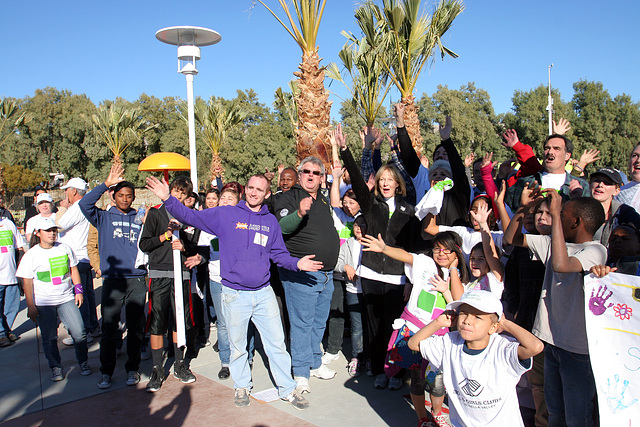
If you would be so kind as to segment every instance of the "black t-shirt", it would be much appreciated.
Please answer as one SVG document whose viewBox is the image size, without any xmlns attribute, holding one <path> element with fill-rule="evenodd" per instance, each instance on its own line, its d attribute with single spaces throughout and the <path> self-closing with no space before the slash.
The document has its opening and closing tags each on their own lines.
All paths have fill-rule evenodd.
<svg viewBox="0 0 640 427">
<path fill-rule="evenodd" d="M 323 271 L 332 271 L 336 265 L 339 253 L 339 236 L 334 226 L 332 209 L 328 200 L 319 191 L 308 213 L 302 220 L 298 228 L 291 234 L 283 234 L 286 246 L 293 257 L 300 257 L 315 254 L 314 260 L 323 262 Z M 298 210 L 300 201 L 310 195 L 297 183 L 288 191 L 280 196 L 276 202 L 276 218 L 280 220 Z"/>
</svg>

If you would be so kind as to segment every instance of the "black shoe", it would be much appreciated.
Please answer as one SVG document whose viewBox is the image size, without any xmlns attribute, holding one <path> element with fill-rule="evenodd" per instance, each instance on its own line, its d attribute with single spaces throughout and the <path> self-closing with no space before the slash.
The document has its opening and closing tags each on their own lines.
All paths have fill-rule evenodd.
<svg viewBox="0 0 640 427">
<path fill-rule="evenodd" d="M 214 345 L 212 347 L 215 352 L 219 352 L 219 350 L 218 341 L 216 341 Z"/>
<path fill-rule="evenodd" d="M 164 380 L 164 374 L 163 369 L 159 366 L 154 366 L 149 382 L 147 383 L 146 390 L 148 392 L 157 392 L 161 387 Z"/>
<path fill-rule="evenodd" d="M 196 378 L 190 370 L 185 364 L 183 360 L 178 362 L 174 363 L 174 377 L 180 380 L 184 383 L 191 383 L 196 381 Z"/>
<path fill-rule="evenodd" d="M 225 380 L 229 378 L 230 376 L 230 372 L 228 367 L 222 367 L 218 374 L 218 378 L 222 380 Z"/>
</svg>

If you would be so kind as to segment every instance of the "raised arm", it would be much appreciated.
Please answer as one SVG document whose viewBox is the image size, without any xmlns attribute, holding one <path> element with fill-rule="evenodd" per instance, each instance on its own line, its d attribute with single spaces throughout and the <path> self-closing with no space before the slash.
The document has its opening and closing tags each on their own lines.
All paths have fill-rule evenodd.
<svg viewBox="0 0 640 427">
<path fill-rule="evenodd" d="M 402 161 L 405 166 L 408 173 L 412 178 L 416 177 L 418 173 L 420 165 L 420 159 L 413 146 L 404 123 L 404 105 L 401 103 L 397 103 L 394 107 L 394 115 L 396 119 L 396 123 L 398 140 L 398 144 L 400 148 L 400 154 Z"/>
<path fill-rule="evenodd" d="M 477 221 L 480 227 L 485 258 L 491 271 L 501 283 L 503 280 L 504 274 L 504 270 L 491 235 L 488 223 L 488 216 L 491 211 L 486 204 L 479 204 L 477 212 L 470 211 L 472 218 Z"/>
<path fill-rule="evenodd" d="M 337 208 L 341 208 L 340 187 L 340 182 L 344 173 L 344 169 L 338 164 L 334 164 L 331 171 L 333 178 L 333 180 L 330 191 L 330 202 L 332 207 Z"/>
<path fill-rule="evenodd" d="M 342 132 L 341 124 L 338 124 L 336 131 L 336 139 L 341 149 L 340 153 L 345 166 L 350 175 L 352 188 L 360 205 L 362 213 L 368 213 L 373 203 L 373 197 L 370 192 L 363 177 L 358 169 L 357 165 L 350 151 L 346 145 L 346 140 L 344 135 Z"/>
<path fill-rule="evenodd" d="M 569 256 L 566 245 L 563 231 L 561 214 L 562 206 L 562 197 L 555 191 L 550 191 L 548 196 L 549 198 L 549 208 L 552 219 L 551 246 L 551 262 L 553 270 L 557 273 L 576 273 L 583 272 L 583 268 L 581 263 L 577 258 Z"/>
<path fill-rule="evenodd" d="M 467 177 L 463 161 L 459 153 L 451 139 L 452 124 L 452 120 L 450 116 L 447 115 L 445 125 L 440 127 L 440 132 L 441 142 L 443 147 L 447 153 L 449 163 L 451 168 L 454 184 L 458 189 L 457 191 L 464 194 L 466 202 L 465 211 L 469 211 L 470 196 L 471 190 L 469 181 Z"/>
<path fill-rule="evenodd" d="M 516 246 L 524 247 L 528 247 L 525 237 L 522 232 L 522 228 L 525 217 L 533 207 L 538 199 L 542 198 L 541 189 L 537 187 L 537 182 L 534 181 L 529 185 L 524 186 L 521 196 L 520 203 L 520 207 L 511 219 L 508 225 L 504 230 L 503 239 L 503 246 L 512 244 Z"/>
<path fill-rule="evenodd" d="M 377 238 L 369 235 L 364 236 L 362 241 L 363 251 L 368 251 L 382 253 L 389 257 L 402 262 L 406 264 L 413 265 L 413 255 L 403 249 L 389 246 L 384 242 L 380 233 Z"/>
</svg>

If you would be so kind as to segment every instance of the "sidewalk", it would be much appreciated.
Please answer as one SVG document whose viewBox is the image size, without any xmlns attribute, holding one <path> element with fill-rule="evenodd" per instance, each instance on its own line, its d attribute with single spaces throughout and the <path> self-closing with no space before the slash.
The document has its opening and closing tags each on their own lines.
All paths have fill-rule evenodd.
<svg viewBox="0 0 640 427">
<path fill-rule="evenodd" d="M 218 355 L 210 346 L 201 349 L 198 357 L 191 362 L 191 368 L 198 379 L 194 384 L 184 385 L 170 375 L 160 391 L 154 394 L 143 391 L 152 367 L 152 360 L 142 361 L 140 369 L 143 381 L 136 387 L 126 387 L 124 367 L 126 353 L 119 356 L 112 387 L 107 390 L 99 390 L 96 385 L 99 378 L 99 338 L 89 345 L 89 362 L 94 372 L 88 377 L 80 376 L 73 348 L 62 344 L 62 339 L 68 336 L 63 326 L 59 327 L 59 346 L 66 379 L 56 383 L 50 381 L 50 370 L 39 343 L 39 329 L 36 337 L 35 325 L 26 316 L 26 305 L 24 299 L 13 329 L 22 338 L 12 346 L 0 349 L 0 423 L 11 426 L 72 425 L 138 425 L 160 422 L 167 425 L 180 425 L 187 422 L 192 425 L 254 426 L 312 425 L 323 426 L 347 425 L 360 426 L 415 426 L 418 420 L 408 400 L 408 380 L 399 391 L 378 390 L 373 387 L 373 379 L 363 374 L 357 378 L 349 377 L 346 369 L 347 359 L 343 356 L 329 366 L 339 373 L 334 379 L 326 381 L 314 378 L 310 380 L 311 393 L 304 396 L 310 401 L 310 408 L 301 412 L 283 400 L 265 404 L 254 399 L 249 408 L 236 408 L 233 404 L 233 379 L 219 380 L 217 374 L 221 367 Z M 254 393 L 274 387 L 260 356 L 256 353 L 253 370 Z M 96 297 L 99 302 L 100 281 L 96 280 Z"/>
</svg>

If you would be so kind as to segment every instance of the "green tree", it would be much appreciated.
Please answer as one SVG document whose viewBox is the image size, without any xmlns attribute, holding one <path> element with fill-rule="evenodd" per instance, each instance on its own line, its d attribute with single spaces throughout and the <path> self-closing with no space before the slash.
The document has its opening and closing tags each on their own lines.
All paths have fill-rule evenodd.
<svg viewBox="0 0 640 427">
<path fill-rule="evenodd" d="M 9 138 L 17 133 L 20 127 L 22 127 L 32 119 L 32 115 L 20 110 L 19 106 L 15 101 L 4 98 L 0 102 L 0 150 L 5 151 L 5 144 Z M 0 167 L 0 194 L 4 194 L 7 187 L 4 176 L 4 168 Z"/>
<path fill-rule="evenodd" d="M 414 92 L 418 79 L 426 64 L 431 60 L 436 49 L 443 58 L 448 55 L 454 58 L 458 55 L 443 45 L 442 38 L 451 27 L 455 18 L 465 9 L 461 0 L 440 0 L 431 14 L 425 14 L 421 9 L 421 0 L 384 0 L 382 9 L 371 1 L 364 4 L 356 14 L 357 22 L 370 45 L 376 50 L 377 58 L 382 64 L 388 76 L 401 93 L 401 101 L 405 106 L 405 125 L 416 151 L 422 153 L 422 140 Z"/>
</svg>

